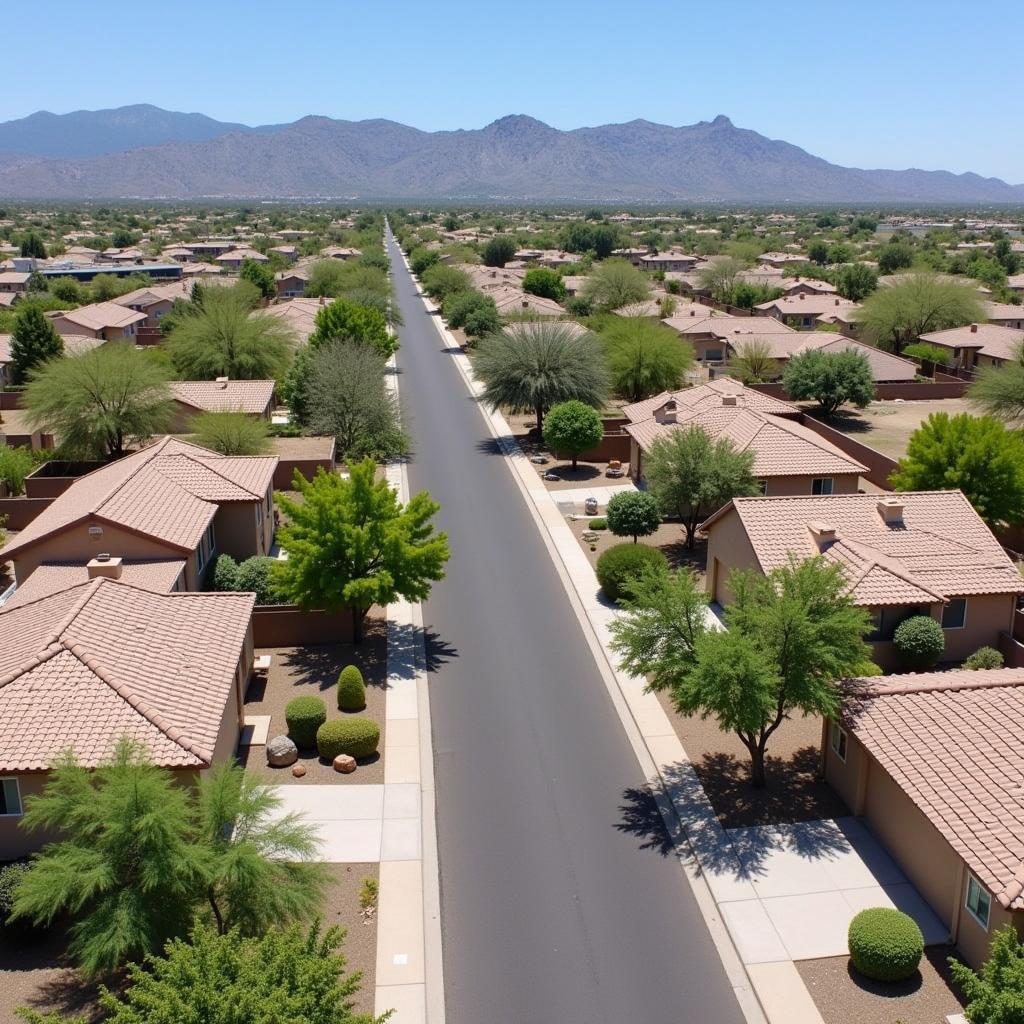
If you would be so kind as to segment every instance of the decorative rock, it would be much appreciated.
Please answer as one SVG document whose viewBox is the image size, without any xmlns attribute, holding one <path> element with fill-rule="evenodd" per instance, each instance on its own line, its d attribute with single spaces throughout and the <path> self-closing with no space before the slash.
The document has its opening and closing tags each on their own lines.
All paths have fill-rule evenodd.
<svg viewBox="0 0 1024 1024">
<path fill-rule="evenodd" d="M 278 735 L 269 740 L 266 745 L 266 754 L 268 766 L 283 767 L 294 764 L 298 757 L 298 751 L 294 742 L 287 735 Z"/>
<path fill-rule="evenodd" d="M 294 764 L 291 769 L 291 773 L 295 778 L 300 778 L 306 775 L 306 769 L 304 765 L 300 764 Z"/>
<path fill-rule="evenodd" d="M 333 761 L 334 771 L 346 774 L 354 772 L 357 766 L 356 760 L 352 756 L 345 754 L 338 754 Z"/>
<path fill-rule="evenodd" d="M 547 464 L 549 460 L 547 456 L 542 454 L 538 454 L 531 457 L 530 460 L 533 464 L 540 465 Z"/>
</svg>

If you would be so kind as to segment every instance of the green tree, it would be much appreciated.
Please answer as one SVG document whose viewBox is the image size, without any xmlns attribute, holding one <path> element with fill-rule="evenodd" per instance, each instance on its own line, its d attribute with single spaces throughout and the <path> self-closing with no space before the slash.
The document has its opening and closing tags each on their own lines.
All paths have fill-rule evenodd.
<svg viewBox="0 0 1024 1024">
<path fill-rule="evenodd" d="M 620 244 L 620 235 L 618 229 L 608 224 L 594 225 L 591 248 L 596 258 L 600 260 L 606 260 Z"/>
<path fill-rule="evenodd" d="M 484 247 L 481 255 L 484 265 L 491 267 L 502 267 L 513 258 L 516 248 L 515 243 L 511 237 L 498 235 L 488 240 Z"/>
<path fill-rule="evenodd" d="M 854 250 L 848 245 L 840 241 L 829 246 L 827 262 L 833 264 L 845 264 L 850 262 L 854 256 Z"/>
<path fill-rule="evenodd" d="M 914 249 L 907 241 L 894 239 L 880 248 L 877 257 L 879 271 L 885 275 L 890 275 L 900 270 L 912 267 L 914 260 Z"/>
<path fill-rule="evenodd" d="M 240 411 L 226 410 L 202 412 L 195 416 L 190 425 L 197 444 L 224 455 L 249 456 L 266 454 L 272 448 L 267 421 Z"/>
<path fill-rule="evenodd" d="M 501 318 L 492 297 L 473 290 L 468 290 L 449 294 L 445 299 L 442 306 L 442 313 L 449 326 L 454 329 L 463 329 L 469 339 L 480 339 L 497 331 L 501 325 Z"/>
<path fill-rule="evenodd" d="M 807 253 L 808 259 L 812 262 L 819 265 L 823 265 L 829 262 L 829 248 L 826 242 L 819 240 L 815 240 L 808 246 Z"/>
<path fill-rule="evenodd" d="M 984 312 L 975 289 L 969 285 L 948 281 L 933 273 L 911 273 L 903 276 L 898 282 L 878 289 L 866 299 L 861 308 L 860 323 L 867 338 L 881 347 L 900 354 L 905 346 L 915 341 L 923 334 L 984 320 Z"/>
<path fill-rule="evenodd" d="M 910 437 L 906 454 L 891 477 L 895 489 L 902 491 L 960 489 L 984 521 L 991 527 L 1024 521 L 1024 443 L 1019 432 L 1007 429 L 1001 422 L 990 416 L 976 417 L 963 413 L 952 416 L 946 413 L 933 413 Z"/>
<path fill-rule="evenodd" d="M 70 277 L 52 278 L 48 283 L 48 289 L 53 296 L 68 306 L 79 306 L 83 300 L 82 288 L 78 281 Z"/>
<path fill-rule="evenodd" d="M 566 289 L 562 277 L 556 271 L 543 267 L 537 267 L 527 271 L 523 280 L 522 287 L 525 292 L 549 299 L 561 303 L 566 299 Z"/>
<path fill-rule="evenodd" d="M 0 444 L 0 482 L 6 486 L 10 496 L 19 496 L 23 493 L 25 477 L 35 468 L 35 462 L 31 449 L 24 447 L 12 447 L 5 444 Z"/>
<path fill-rule="evenodd" d="M 24 258 L 47 259 L 47 249 L 39 235 L 31 231 L 22 238 L 20 245 L 20 256 Z"/>
<path fill-rule="evenodd" d="M 840 407 L 848 402 L 859 408 L 865 408 L 874 397 L 874 382 L 869 360 L 860 352 L 852 348 L 836 352 L 826 352 L 813 349 L 793 356 L 787 361 L 783 374 L 783 386 L 790 397 L 796 401 L 813 400 L 817 402 L 825 418 L 831 418 Z"/>
<path fill-rule="evenodd" d="M 583 452 L 600 444 L 603 436 L 603 425 L 600 415 L 596 409 L 586 403 L 576 400 L 569 400 L 553 406 L 544 421 L 543 436 L 546 444 L 557 454 L 570 454 L 572 469 L 576 469 L 579 455 Z"/>
<path fill-rule="evenodd" d="M 579 336 L 568 323 L 552 321 L 522 323 L 486 338 L 481 342 L 474 366 L 475 373 L 484 384 L 483 399 L 494 408 L 505 407 L 516 413 L 531 412 L 535 413 L 538 432 L 543 433 L 545 411 L 556 403 L 575 399 L 598 408 L 603 405 L 608 389 L 607 373 L 600 344 L 590 332 Z"/>
<path fill-rule="evenodd" d="M 467 291 L 471 286 L 471 280 L 468 274 L 459 268 L 442 263 L 437 263 L 427 269 L 421 276 L 420 280 L 424 291 L 432 298 L 442 303 L 447 295 Z"/>
<path fill-rule="evenodd" d="M 977 973 L 954 956 L 948 958 L 951 976 L 963 992 L 966 1000 L 966 1018 L 973 1024 L 1020 1024 L 1024 1002 L 1024 947 L 1013 926 L 1008 924 L 994 933 L 988 958 Z"/>
<path fill-rule="evenodd" d="M 1024 424 L 1024 344 L 1017 344 L 1013 359 L 1000 367 L 986 367 L 981 370 L 969 390 L 969 398 L 987 414 L 1016 426 Z"/>
<path fill-rule="evenodd" d="M 239 272 L 240 279 L 247 281 L 259 290 L 262 297 L 267 299 L 272 298 L 276 295 L 276 286 L 273 272 L 269 266 L 252 259 L 244 259 Z"/>
<path fill-rule="evenodd" d="M 839 295 L 852 301 L 861 301 L 873 292 L 878 287 L 878 275 L 874 269 L 862 263 L 852 263 L 842 267 L 836 272 L 835 284 Z"/>
<path fill-rule="evenodd" d="M 410 252 L 408 257 L 411 271 L 418 276 L 422 275 L 427 269 L 439 262 L 440 258 L 440 252 L 436 249 L 431 249 L 424 246 L 417 246 Z"/>
<path fill-rule="evenodd" d="M 650 293 L 650 284 L 647 277 L 625 260 L 615 259 L 607 259 L 598 265 L 587 278 L 581 295 L 597 310 L 607 312 L 635 303 L 646 300 Z"/>
<path fill-rule="evenodd" d="M 642 491 L 623 491 L 615 494 L 609 499 L 606 509 L 606 519 L 609 530 L 616 536 L 630 536 L 635 544 L 639 536 L 648 536 L 656 532 L 661 523 L 661 512 L 657 500 L 651 495 Z"/>
<path fill-rule="evenodd" d="M 681 387 L 685 373 L 693 366 L 694 356 L 692 345 L 665 326 L 641 317 L 613 317 L 607 317 L 598 330 L 607 357 L 612 388 L 618 394 L 634 402 L 664 391 L 676 390 Z"/>
<path fill-rule="evenodd" d="M 15 313 L 10 343 L 13 382 L 17 384 L 24 383 L 35 368 L 48 361 L 60 357 L 64 351 L 63 340 L 40 308 L 33 303 L 27 303 Z"/>
<path fill-rule="evenodd" d="M 309 278 L 303 293 L 308 297 L 338 297 L 346 287 L 349 279 L 346 269 L 347 262 L 334 259 L 324 259 L 313 264 L 309 271 Z"/>
<path fill-rule="evenodd" d="M 398 347 L 397 336 L 389 332 L 385 316 L 378 310 L 357 305 L 344 299 L 338 299 L 318 310 L 315 319 L 315 329 L 309 339 L 310 346 L 315 349 L 328 341 L 341 339 L 370 347 L 387 359 Z"/>
<path fill-rule="evenodd" d="M 23 405 L 33 429 L 44 429 L 59 438 L 61 448 L 70 458 L 119 458 L 129 445 L 141 443 L 169 428 L 173 407 L 165 371 L 142 351 L 123 341 L 106 344 L 79 355 L 51 361 L 36 370 L 24 394 Z"/>
<path fill-rule="evenodd" d="M 647 456 L 646 475 L 650 491 L 667 514 L 680 516 L 685 531 L 687 548 L 692 549 L 695 545 L 697 527 L 702 519 L 734 497 L 752 495 L 761 492 L 752 473 L 754 458 L 753 450 L 737 450 L 728 438 L 713 439 L 699 424 L 677 429 L 655 440 Z"/>
<path fill-rule="evenodd" d="M 728 366 L 730 373 L 739 378 L 744 384 L 759 383 L 777 376 L 777 363 L 771 354 L 771 350 L 767 342 L 757 339 L 737 343 L 734 356 L 730 360 Z"/>
<path fill-rule="evenodd" d="M 276 316 L 252 310 L 250 285 L 245 287 L 214 287 L 203 289 L 200 303 L 193 303 L 188 315 L 179 320 L 166 343 L 174 368 L 182 379 L 211 380 L 223 375 L 236 380 L 275 379 L 285 372 L 294 342 L 294 333 L 288 325 Z"/>
<path fill-rule="evenodd" d="M 698 281 L 702 289 L 710 293 L 716 302 L 724 302 L 730 297 L 741 273 L 746 269 L 746 264 L 740 259 L 733 257 L 727 257 L 710 263 L 698 271 Z"/>
<path fill-rule="evenodd" d="M 274 496 L 288 521 L 278 531 L 281 545 L 288 550 L 289 558 L 276 564 L 274 578 L 275 589 L 302 608 L 351 611 L 355 641 L 361 643 L 363 619 L 374 604 L 384 606 L 400 597 L 413 602 L 427 598 L 433 582 L 445 578 L 444 566 L 450 556 L 446 534 L 435 532 L 431 521 L 440 507 L 424 492 L 416 493 L 404 507 L 386 480 L 374 481 L 375 465 L 371 458 L 351 465 L 349 479 L 320 471 L 311 482 L 296 474 L 295 485 L 303 499 L 297 502 L 280 493 Z"/>
</svg>

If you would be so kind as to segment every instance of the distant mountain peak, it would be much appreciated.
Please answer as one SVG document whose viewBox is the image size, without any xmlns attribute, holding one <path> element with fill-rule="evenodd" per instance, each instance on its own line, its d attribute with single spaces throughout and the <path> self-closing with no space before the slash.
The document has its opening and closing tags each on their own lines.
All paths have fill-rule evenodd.
<svg viewBox="0 0 1024 1024">
<path fill-rule="evenodd" d="M 710 127 L 734 127 L 733 123 L 729 117 L 723 114 L 718 114 L 710 123 Z"/>
<path fill-rule="evenodd" d="M 528 115 L 520 114 L 510 114 L 495 120 L 486 126 L 485 130 L 494 130 L 506 133 L 534 130 L 539 128 L 545 130 L 553 130 L 549 125 Z"/>
</svg>

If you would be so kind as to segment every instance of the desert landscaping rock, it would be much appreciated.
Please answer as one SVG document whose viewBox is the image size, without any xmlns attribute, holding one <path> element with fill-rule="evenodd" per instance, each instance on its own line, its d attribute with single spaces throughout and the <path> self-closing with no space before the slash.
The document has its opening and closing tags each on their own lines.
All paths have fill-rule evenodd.
<svg viewBox="0 0 1024 1024">
<path fill-rule="evenodd" d="M 291 773 L 295 778 L 300 778 L 306 775 L 306 769 L 304 765 L 298 764 L 292 765 Z"/>
<path fill-rule="evenodd" d="M 286 736 L 280 735 L 272 738 L 266 745 L 266 755 L 268 765 L 276 767 L 284 767 L 295 763 L 298 757 L 298 750 L 293 741 Z"/>
<path fill-rule="evenodd" d="M 354 772 L 357 766 L 356 760 L 349 755 L 343 754 L 339 754 L 334 758 L 333 763 L 334 771 L 347 774 Z"/>
</svg>

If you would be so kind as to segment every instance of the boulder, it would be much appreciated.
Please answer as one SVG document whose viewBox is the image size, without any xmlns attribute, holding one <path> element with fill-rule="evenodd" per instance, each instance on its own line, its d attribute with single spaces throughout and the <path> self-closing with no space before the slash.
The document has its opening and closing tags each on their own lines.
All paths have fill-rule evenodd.
<svg viewBox="0 0 1024 1024">
<path fill-rule="evenodd" d="M 266 754 L 268 766 L 283 767 L 293 764 L 298 759 L 298 751 L 294 742 L 287 735 L 278 735 L 269 740 L 266 745 Z"/>
<path fill-rule="evenodd" d="M 333 763 L 334 770 L 338 772 L 347 774 L 355 771 L 357 766 L 356 760 L 352 756 L 345 754 L 339 754 L 334 758 Z"/>
<path fill-rule="evenodd" d="M 291 773 L 294 777 L 299 778 L 304 777 L 306 773 L 306 769 L 304 765 L 300 764 L 294 764 L 291 769 Z"/>
</svg>

